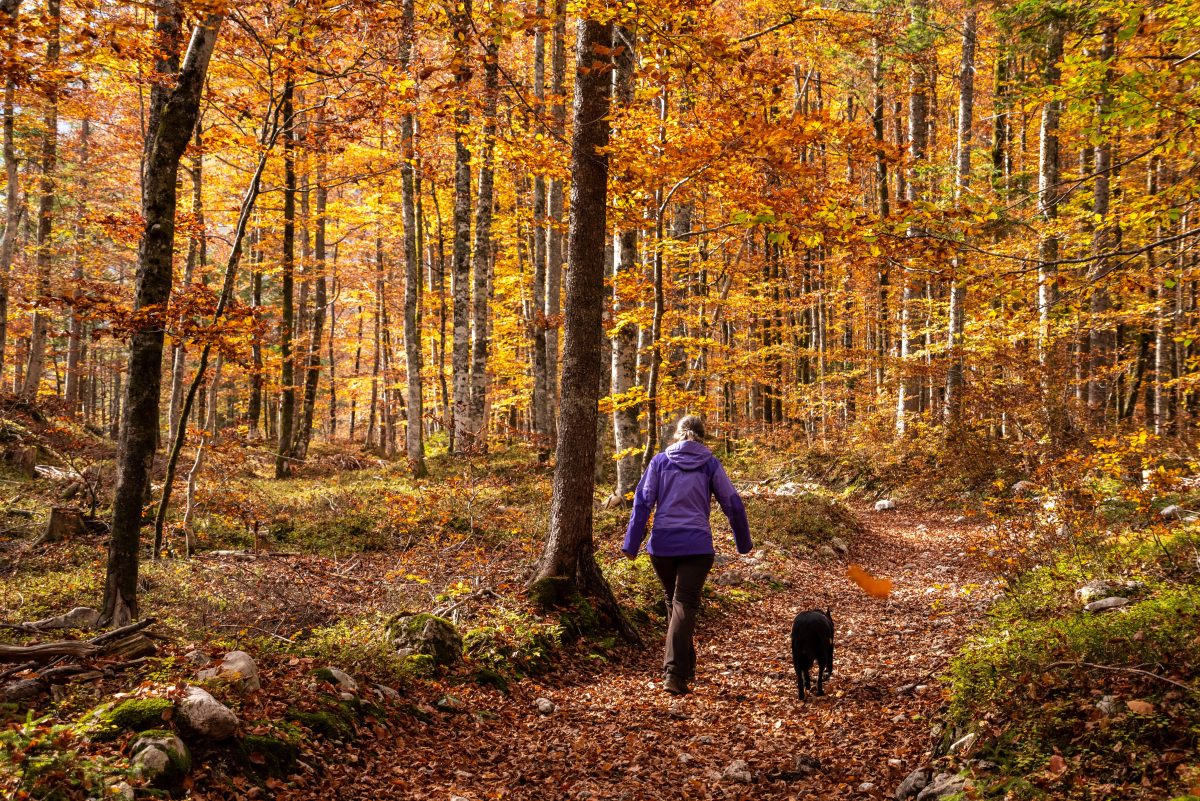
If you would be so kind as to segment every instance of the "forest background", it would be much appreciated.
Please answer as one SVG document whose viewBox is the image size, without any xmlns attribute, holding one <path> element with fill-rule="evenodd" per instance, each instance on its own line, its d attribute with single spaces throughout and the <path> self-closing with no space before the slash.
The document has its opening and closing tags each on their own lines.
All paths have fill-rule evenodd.
<svg viewBox="0 0 1200 801">
<path fill-rule="evenodd" d="M 1200 6 L 1183 0 L 1156 2 L 741 2 L 317 2 L 111 4 L 92 0 L 2 1 L 4 229 L 0 244 L 0 382 L 9 414 L 48 432 L 41 440 L 11 421 L 6 454 L 17 472 L 66 483 L 80 526 L 109 529 L 102 618 L 117 626 L 137 619 L 140 562 L 242 542 L 264 550 L 289 538 L 287 482 L 375 472 L 467 500 L 512 458 L 544 484 L 543 463 L 556 468 L 551 512 L 513 530 L 544 548 L 533 577 L 569 577 L 612 613 L 611 624 L 635 637 L 592 562 L 592 508 L 620 510 L 680 415 L 702 414 L 717 449 L 756 479 L 784 475 L 877 496 L 896 492 L 1001 518 L 985 558 L 1013 577 L 1113 532 L 1114 511 L 1151 520 L 1191 474 L 1200 402 L 1195 206 Z M 355 525 L 409 538 L 429 501 L 393 497 Z M 1017 480 L 1056 493 L 1059 512 L 995 507 Z"/>
</svg>

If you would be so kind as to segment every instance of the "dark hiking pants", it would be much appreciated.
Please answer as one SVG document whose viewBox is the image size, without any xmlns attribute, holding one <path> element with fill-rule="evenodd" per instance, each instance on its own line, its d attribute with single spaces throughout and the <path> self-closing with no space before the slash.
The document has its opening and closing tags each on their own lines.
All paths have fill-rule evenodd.
<svg viewBox="0 0 1200 801">
<path fill-rule="evenodd" d="M 702 588 L 707 575 L 714 564 L 714 556 L 710 554 L 669 557 L 651 556 L 651 562 L 664 589 L 668 619 L 664 663 L 664 670 L 689 682 L 694 678 L 696 658 L 693 639 Z"/>
</svg>

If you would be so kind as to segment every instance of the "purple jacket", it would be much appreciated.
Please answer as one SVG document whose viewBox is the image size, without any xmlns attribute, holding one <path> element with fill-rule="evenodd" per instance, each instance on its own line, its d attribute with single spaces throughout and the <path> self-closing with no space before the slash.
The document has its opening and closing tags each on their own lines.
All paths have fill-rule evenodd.
<svg viewBox="0 0 1200 801">
<path fill-rule="evenodd" d="M 753 548 L 744 504 L 717 458 L 700 442 L 685 440 L 673 445 L 653 458 L 637 487 L 632 514 L 621 550 L 628 555 L 636 555 L 644 538 L 651 511 L 658 504 L 647 552 L 656 556 L 688 556 L 714 553 L 710 521 L 711 496 L 715 495 L 733 530 L 738 552 L 744 554 Z"/>
</svg>

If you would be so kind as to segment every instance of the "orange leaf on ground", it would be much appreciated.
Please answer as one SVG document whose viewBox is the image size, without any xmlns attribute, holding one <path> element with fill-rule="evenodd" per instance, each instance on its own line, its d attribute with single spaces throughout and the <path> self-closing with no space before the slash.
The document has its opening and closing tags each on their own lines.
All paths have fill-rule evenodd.
<svg viewBox="0 0 1200 801">
<path fill-rule="evenodd" d="M 1127 701 L 1127 706 L 1133 713 L 1148 715 L 1153 714 L 1154 710 L 1154 705 L 1148 702 L 1137 700 Z"/>
<path fill-rule="evenodd" d="M 878 578 L 872 576 L 856 564 L 851 564 L 847 571 L 847 576 L 870 596 L 877 598 L 888 598 L 892 588 L 892 581 L 888 579 Z"/>
</svg>

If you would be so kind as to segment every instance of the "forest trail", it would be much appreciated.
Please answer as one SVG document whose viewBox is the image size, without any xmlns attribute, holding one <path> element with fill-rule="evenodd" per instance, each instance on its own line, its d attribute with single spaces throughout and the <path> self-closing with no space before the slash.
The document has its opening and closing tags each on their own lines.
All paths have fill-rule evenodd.
<svg viewBox="0 0 1200 801">
<path fill-rule="evenodd" d="M 698 675 L 693 694 L 677 700 L 661 691 L 661 644 L 656 637 L 642 648 L 620 651 L 607 665 L 572 662 L 552 674 L 513 685 L 510 696 L 472 685 L 442 688 L 462 705 L 458 712 L 433 711 L 432 722 L 407 721 L 374 741 L 361 743 L 304 797 L 451 799 L 755 799 L 890 798 L 898 782 L 929 758 L 931 730 L 943 701 L 938 676 L 985 602 L 989 579 L 968 549 L 983 533 L 978 526 L 947 524 L 944 513 L 896 512 L 881 514 L 859 510 L 863 528 L 851 547 L 850 560 L 895 584 L 887 601 L 869 597 L 847 579 L 843 561 L 772 557 L 770 571 L 790 588 L 754 592 L 757 599 L 716 615 L 703 615 L 698 636 Z M 837 627 L 835 671 L 823 697 L 798 702 L 787 642 L 792 616 L 803 609 L 831 606 Z M 534 706 L 538 697 L 550 698 L 558 708 L 544 717 Z M 749 776 L 736 774 L 741 759 Z"/>
</svg>

